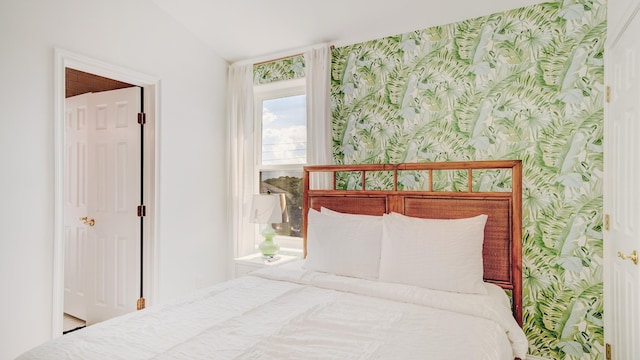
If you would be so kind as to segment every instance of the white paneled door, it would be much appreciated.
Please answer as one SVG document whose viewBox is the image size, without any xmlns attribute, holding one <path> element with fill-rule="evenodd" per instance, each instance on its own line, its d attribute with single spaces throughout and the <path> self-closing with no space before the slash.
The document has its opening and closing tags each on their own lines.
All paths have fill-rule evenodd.
<svg viewBox="0 0 640 360">
<path fill-rule="evenodd" d="M 66 99 L 65 106 L 65 149 L 64 204 L 65 270 L 64 283 L 64 312 L 81 319 L 85 319 L 86 315 L 84 277 L 85 273 L 84 267 L 87 239 L 87 226 L 79 218 L 87 215 L 87 147 L 89 100 L 89 94 L 85 94 Z"/>
<path fill-rule="evenodd" d="M 76 223 L 78 233 L 84 234 L 83 240 L 78 237 L 67 243 L 65 258 L 65 312 L 67 308 L 67 288 L 71 288 L 71 284 L 83 290 L 75 293 L 83 293 L 85 314 L 79 318 L 85 319 L 88 325 L 136 310 L 136 303 L 139 296 L 140 276 L 140 219 L 137 213 L 137 207 L 140 203 L 141 184 L 140 126 L 137 121 L 141 105 L 141 90 L 137 87 L 89 94 L 87 107 L 86 154 L 82 161 L 68 161 L 67 166 L 69 177 L 74 178 L 76 173 L 86 170 L 86 182 L 78 181 L 78 189 L 69 188 L 70 194 L 85 188 L 84 214 L 80 215 L 81 209 L 65 214 L 65 223 Z M 74 107 L 69 104 L 74 98 L 66 101 L 70 110 Z M 75 301 L 71 295 L 69 303 Z"/>
<path fill-rule="evenodd" d="M 610 21 L 612 29 L 621 29 L 619 33 L 609 33 L 608 45 L 605 52 L 606 60 L 605 66 L 607 83 L 611 89 L 605 117 L 605 186 L 604 191 L 605 205 L 605 281 L 605 342 L 610 345 L 611 359 L 622 360 L 635 360 L 640 355 L 640 265 L 638 257 L 640 250 L 640 188 L 637 184 L 640 180 L 640 37 L 640 17 L 636 14 L 640 6 L 639 1 L 627 2 L 625 6 L 631 6 L 626 9 L 612 9 L 610 14 L 619 14 L 623 18 Z M 609 2 L 610 7 L 623 6 L 623 2 Z"/>
</svg>

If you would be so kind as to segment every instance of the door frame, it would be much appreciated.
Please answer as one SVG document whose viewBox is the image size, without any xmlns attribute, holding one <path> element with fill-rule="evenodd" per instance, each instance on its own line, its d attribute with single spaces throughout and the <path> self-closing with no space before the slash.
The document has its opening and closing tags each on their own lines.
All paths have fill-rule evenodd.
<svg viewBox="0 0 640 360">
<path fill-rule="evenodd" d="M 147 208 L 144 225 L 143 271 L 144 295 L 147 305 L 151 305 L 156 297 L 158 281 L 157 277 L 159 260 L 158 222 L 159 212 L 159 168 L 157 160 L 159 152 L 160 79 L 152 76 L 61 49 L 55 47 L 54 52 L 54 222 L 53 257 L 52 320 L 51 335 L 52 339 L 63 334 L 64 281 L 64 147 L 65 143 L 64 132 L 65 110 L 65 68 L 69 67 L 78 70 L 139 86 L 144 89 L 144 109 L 146 116 L 144 143 L 145 150 L 144 160 L 145 204 Z"/>
</svg>

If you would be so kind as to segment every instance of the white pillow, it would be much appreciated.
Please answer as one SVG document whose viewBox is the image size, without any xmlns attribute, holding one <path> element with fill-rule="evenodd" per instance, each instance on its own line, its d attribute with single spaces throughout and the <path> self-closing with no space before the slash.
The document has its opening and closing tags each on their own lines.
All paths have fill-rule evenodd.
<svg viewBox="0 0 640 360">
<path fill-rule="evenodd" d="M 307 234 L 307 256 L 304 268 L 311 270 L 367 279 L 378 279 L 382 234 L 382 216 L 366 218 L 362 217 L 357 218 L 346 216 L 336 216 L 336 214 L 324 214 L 311 208 L 308 213 Z"/>
<path fill-rule="evenodd" d="M 487 294 L 483 281 L 483 270 L 482 249 L 484 238 L 484 228 L 488 216 L 484 215 L 468 218 L 447 220 L 414 218 L 395 213 L 383 216 L 383 231 L 379 279 L 383 281 L 413 285 L 433 289 L 460 293 Z"/>
<path fill-rule="evenodd" d="M 492 283 L 484 282 L 486 292 L 487 290 L 487 295 L 497 300 L 505 307 L 511 311 L 511 302 L 509 297 L 505 291 L 499 286 Z"/>
</svg>

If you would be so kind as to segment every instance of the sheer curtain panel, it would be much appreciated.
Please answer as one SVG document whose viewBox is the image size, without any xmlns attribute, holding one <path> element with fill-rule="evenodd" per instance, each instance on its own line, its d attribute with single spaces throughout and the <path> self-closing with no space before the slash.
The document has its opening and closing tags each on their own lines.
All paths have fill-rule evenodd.
<svg viewBox="0 0 640 360">
<path fill-rule="evenodd" d="M 323 45 L 304 52 L 306 81 L 307 101 L 307 122 L 308 140 L 307 163 L 310 165 L 324 165 L 333 163 L 332 154 L 331 117 L 329 84 L 330 82 L 330 69 L 331 51 L 328 45 Z M 331 179 L 328 175 L 322 174 L 313 174 L 311 181 L 315 188 L 329 188 Z"/>
<path fill-rule="evenodd" d="M 228 132 L 230 151 L 229 158 L 229 195 L 228 202 L 230 210 L 229 215 L 231 249 L 233 250 L 232 257 L 237 257 L 251 252 L 253 247 L 253 237 L 254 225 L 245 220 L 245 215 L 248 211 L 251 204 L 251 197 L 253 193 L 253 166 L 254 162 L 253 143 L 253 64 L 234 64 L 229 67 L 228 76 Z"/>
</svg>

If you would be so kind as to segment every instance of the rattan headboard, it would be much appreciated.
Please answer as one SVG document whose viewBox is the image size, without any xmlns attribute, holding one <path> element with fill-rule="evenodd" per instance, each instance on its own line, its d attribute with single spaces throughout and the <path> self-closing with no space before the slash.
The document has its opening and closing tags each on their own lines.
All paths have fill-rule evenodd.
<svg viewBox="0 0 640 360">
<path fill-rule="evenodd" d="M 522 247 L 521 243 L 522 225 L 522 166 L 520 160 L 431 163 L 377 164 L 310 166 L 304 167 L 303 182 L 304 191 L 303 218 L 304 251 L 306 257 L 306 228 L 308 209 L 312 208 L 318 210 L 322 207 L 346 213 L 377 215 L 394 212 L 416 217 L 442 219 L 466 218 L 481 214 L 488 214 L 483 249 L 484 279 L 512 292 L 513 314 L 518 323 L 522 325 Z M 424 189 L 407 191 L 407 177 L 418 180 Z M 343 185 L 353 189 L 353 182 L 344 179 L 358 179 L 356 189 L 342 190 Z M 317 188 L 319 183 L 328 183 L 328 188 Z M 451 184 L 444 184 L 442 179 L 451 179 Z M 385 183 L 385 187 L 378 189 L 380 183 Z M 380 181 L 380 177 L 387 179 Z M 450 175 L 439 176 L 445 173 Z"/>
</svg>

